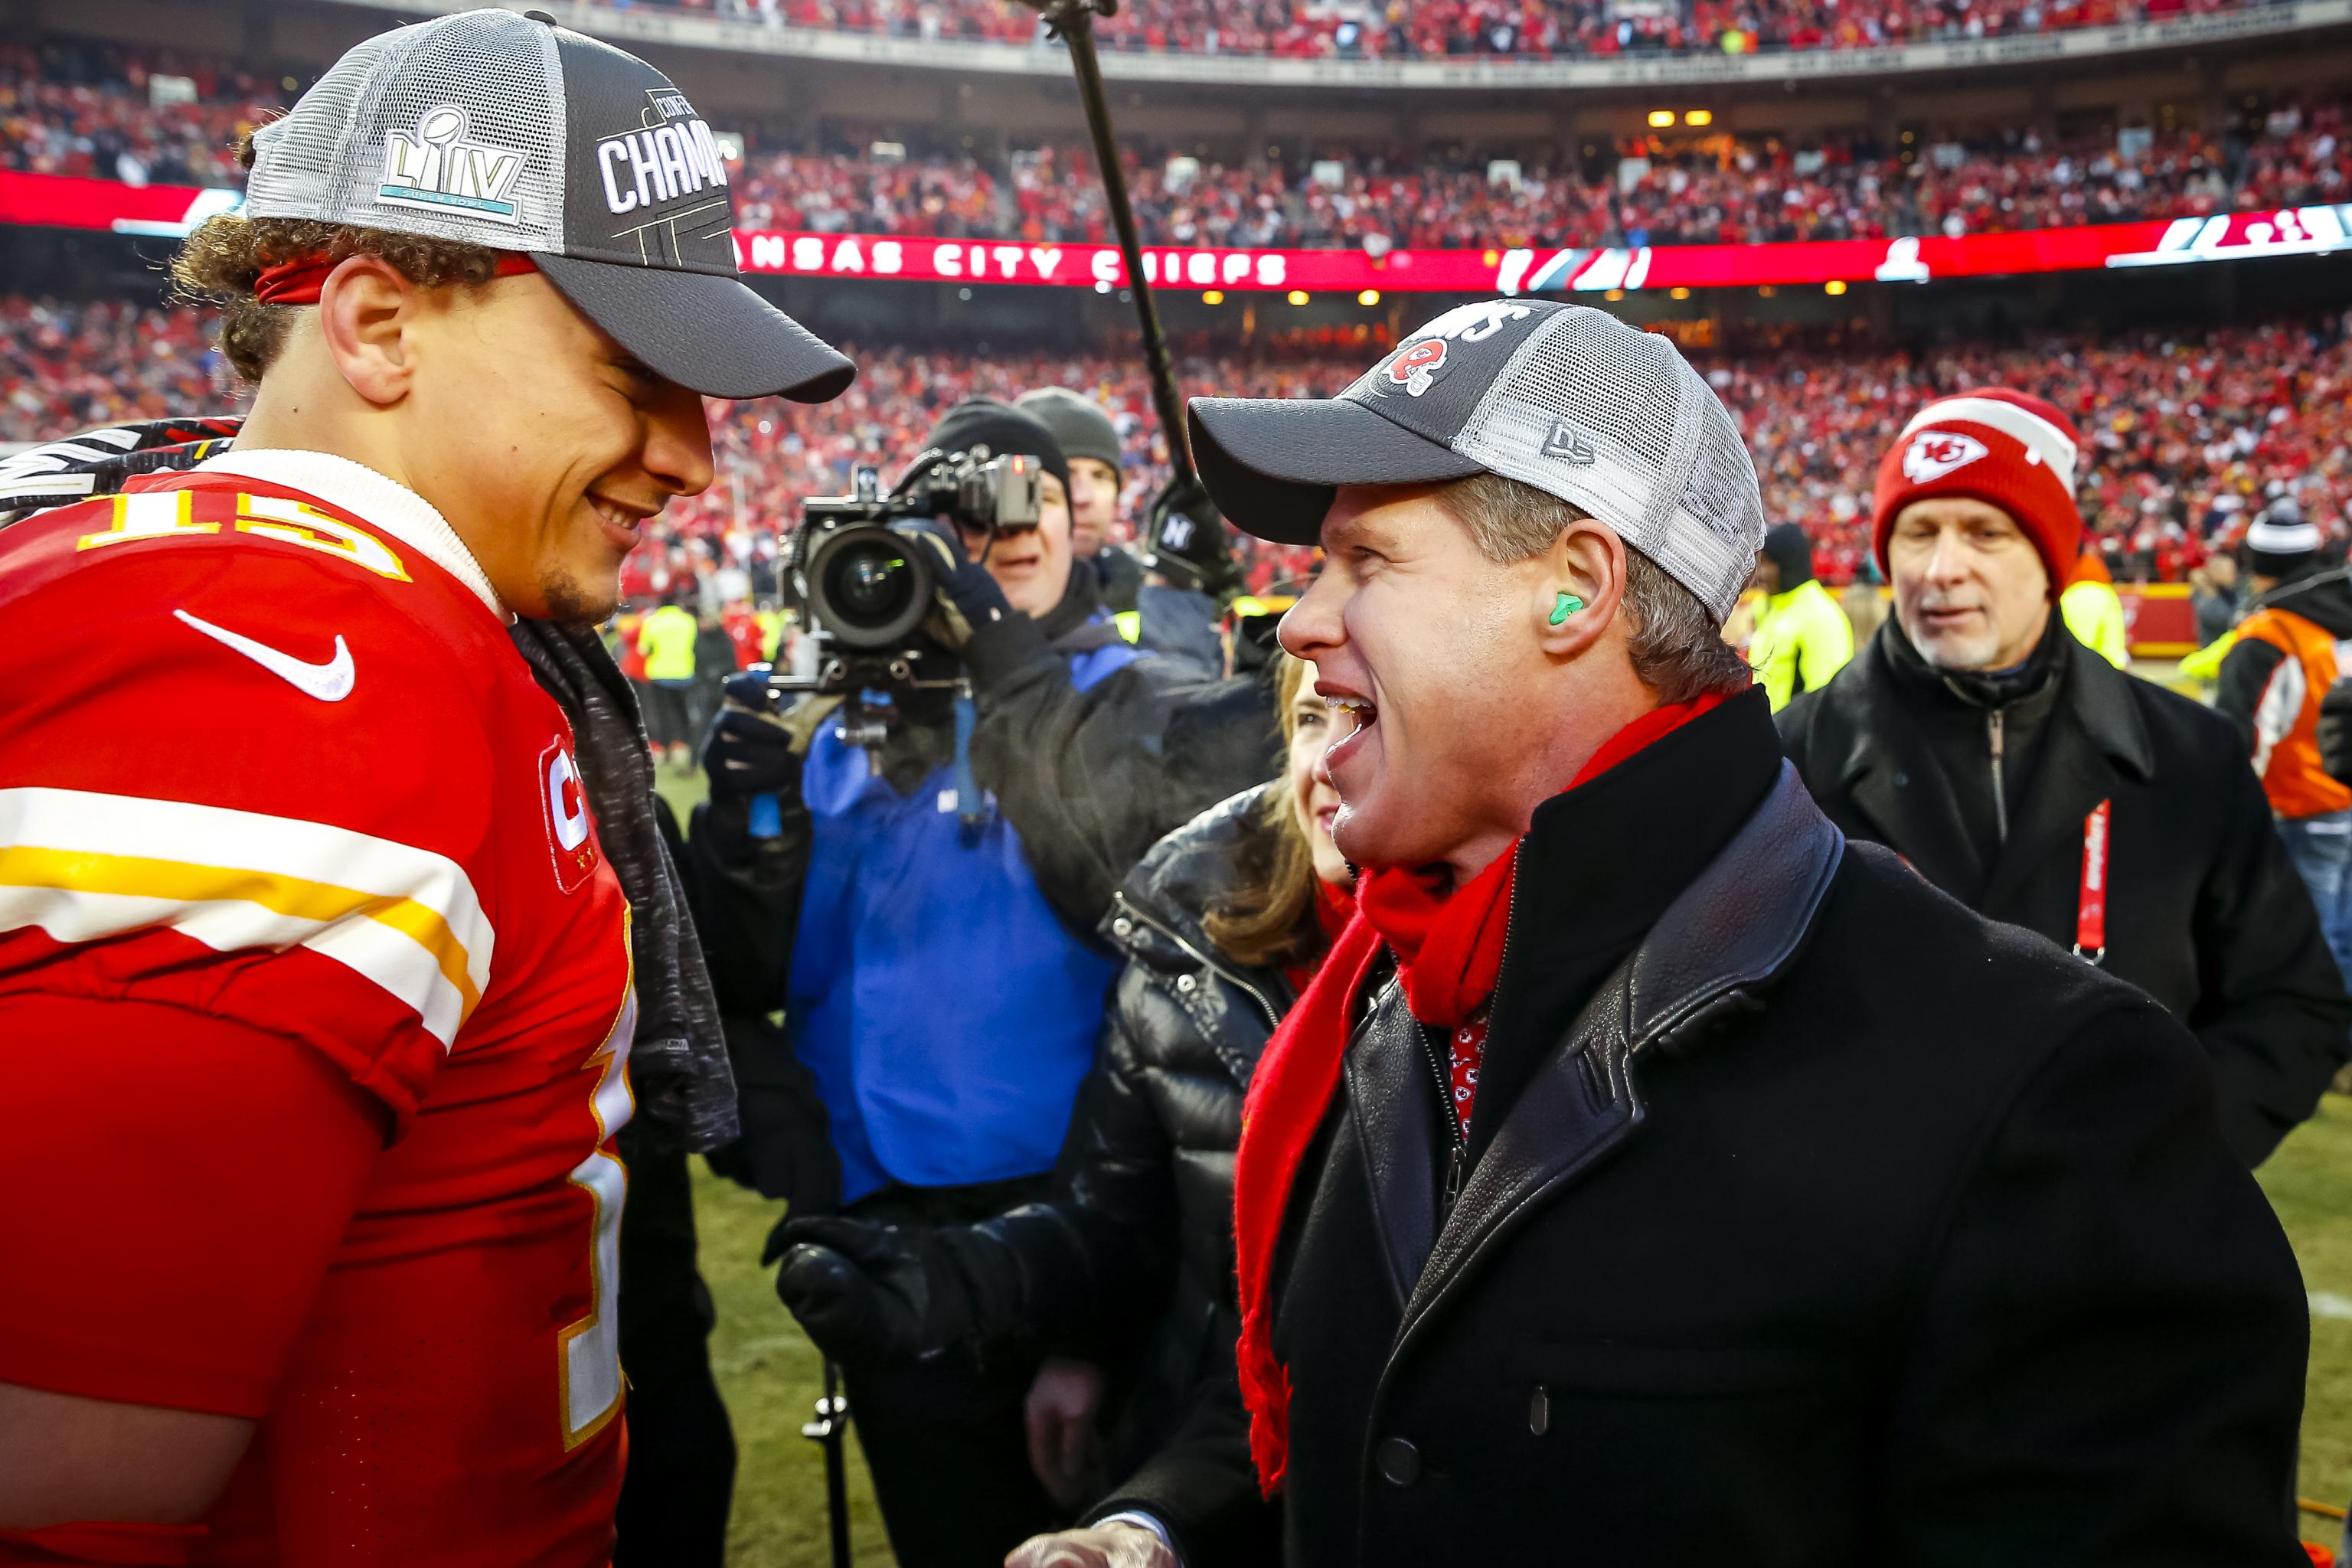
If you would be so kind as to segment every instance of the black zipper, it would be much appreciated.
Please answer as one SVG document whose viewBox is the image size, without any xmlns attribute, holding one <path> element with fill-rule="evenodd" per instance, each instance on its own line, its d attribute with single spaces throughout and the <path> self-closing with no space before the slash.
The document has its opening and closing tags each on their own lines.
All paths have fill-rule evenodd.
<svg viewBox="0 0 2352 1568">
<path fill-rule="evenodd" d="M 1987 710 L 1993 798 L 1996 810 L 1997 842 L 2005 845 L 2008 825 L 2007 820 L 2003 768 L 2004 748 L 2004 728 L 2002 710 L 1996 708 Z"/>
<path fill-rule="evenodd" d="M 1466 1135 L 1454 1108 L 1452 1078 L 1448 1066 L 1438 1052 L 1432 1028 L 1414 1021 L 1421 1035 L 1426 1058 L 1432 1067 L 1438 1089 L 1440 1114 L 1448 1135 L 1449 1148 L 1437 1219 L 1442 1226 L 1459 1193 L 1466 1160 Z"/>
</svg>

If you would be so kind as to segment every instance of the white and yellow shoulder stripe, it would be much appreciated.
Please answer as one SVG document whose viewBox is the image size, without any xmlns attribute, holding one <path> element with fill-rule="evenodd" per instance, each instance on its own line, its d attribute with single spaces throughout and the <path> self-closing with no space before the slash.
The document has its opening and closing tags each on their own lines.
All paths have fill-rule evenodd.
<svg viewBox="0 0 2352 1568">
<path fill-rule="evenodd" d="M 37 926 L 59 943 L 79 943 L 166 927 L 219 952 L 306 948 L 342 964 L 414 1010 L 427 1032 L 447 1047 L 481 997 L 492 965 L 493 931 L 464 868 L 446 857 L 384 838 L 311 821 L 167 800 L 55 788 L 0 788 L 0 931 Z"/>
</svg>

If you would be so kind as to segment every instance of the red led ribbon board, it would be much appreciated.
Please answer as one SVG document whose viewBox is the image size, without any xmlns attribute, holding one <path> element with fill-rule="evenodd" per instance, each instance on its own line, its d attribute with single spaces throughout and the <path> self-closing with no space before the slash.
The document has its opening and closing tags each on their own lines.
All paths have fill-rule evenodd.
<svg viewBox="0 0 2352 1568">
<path fill-rule="evenodd" d="M 1577 293 L 1870 281 L 1926 283 L 1939 279 L 2187 265 L 2352 248 L 2352 204 L 2122 224 L 1979 235 L 1776 244 L 1398 251 L 1376 258 L 1360 249 L 1218 249 L 1152 247 L 1143 253 L 1147 275 L 1155 286 L 1192 290 L 1329 293 Z M 1120 252 L 1111 246 L 739 230 L 735 252 L 745 272 L 780 276 L 1113 289 L 1128 282 Z M 0 172 L 0 222 L 175 237 L 213 213 L 235 210 L 236 192 Z"/>
</svg>

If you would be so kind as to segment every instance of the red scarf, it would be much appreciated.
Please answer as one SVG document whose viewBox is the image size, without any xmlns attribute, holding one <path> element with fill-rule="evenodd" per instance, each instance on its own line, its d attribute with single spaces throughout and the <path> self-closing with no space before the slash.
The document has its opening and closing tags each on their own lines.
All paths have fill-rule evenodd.
<svg viewBox="0 0 2352 1568">
<path fill-rule="evenodd" d="M 1396 952 L 1409 1006 L 1416 1019 L 1452 1029 L 1486 1005 L 1498 979 L 1517 850 L 1517 844 L 1465 885 L 1442 893 L 1443 874 L 1405 868 L 1370 868 L 1358 879 L 1358 918 L 1340 934 L 1312 982 L 1270 1040 L 1247 1091 L 1235 1173 L 1235 1224 L 1242 1329 L 1237 1351 L 1242 1394 L 1251 1415 L 1251 1446 L 1263 1489 L 1270 1497 L 1278 1489 L 1287 1462 L 1288 1373 L 1273 1352 L 1271 1274 L 1290 1188 L 1337 1088 L 1348 1037 L 1348 1013 L 1384 944 Z M 1568 786 L 1574 789 L 1725 700 L 1719 693 L 1647 712 L 1626 726 L 1596 752 Z"/>
<path fill-rule="evenodd" d="M 1284 973 L 1295 994 L 1304 994 L 1333 946 L 1353 919 L 1358 906 L 1353 893 L 1348 886 L 1322 881 L 1319 877 L 1315 884 L 1313 910 L 1322 940 L 1320 949 L 1304 963 L 1285 968 Z"/>
</svg>

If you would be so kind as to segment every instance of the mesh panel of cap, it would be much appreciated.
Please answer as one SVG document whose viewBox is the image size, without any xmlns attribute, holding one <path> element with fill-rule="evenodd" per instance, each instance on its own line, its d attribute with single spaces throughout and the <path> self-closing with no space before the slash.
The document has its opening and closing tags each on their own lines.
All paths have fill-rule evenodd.
<svg viewBox="0 0 2352 1568">
<path fill-rule="evenodd" d="M 564 99 L 552 29 L 508 12 L 478 10 L 395 30 L 355 47 L 265 134 L 246 208 L 252 216 L 297 217 L 427 236 L 502 248 L 562 253 Z M 513 220 L 453 206 L 447 212 L 381 201 L 392 136 L 418 139 L 425 117 L 446 107 L 462 110 L 466 124 L 450 151 L 470 146 L 523 156 L 522 172 L 503 195 L 516 208 Z"/>
<path fill-rule="evenodd" d="M 390 32 L 365 39 L 341 58 L 301 98 L 289 113 L 264 123 L 255 132 L 256 159 L 250 174 L 246 211 L 255 216 L 321 219 L 335 204 L 330 191 L 331 175 L 345 129 L 354 122 L 358 100 L 378 68 L 379 59 L 398 35 Z"/>
<path fill-rule="evenodd" d="M 1626 542 L 1689 589 L 1720 619 L 1727 618 L 1751 571 L 1763 530 L 1760 494 L 1738 429 L 1718 400 L 1666 341 L 1591 309 L 1561 309 L 1529 334 L 1453 443 L 1454 450 L 1494 471 L 1566 500 L 1612 525 Z"/>
</svg>

